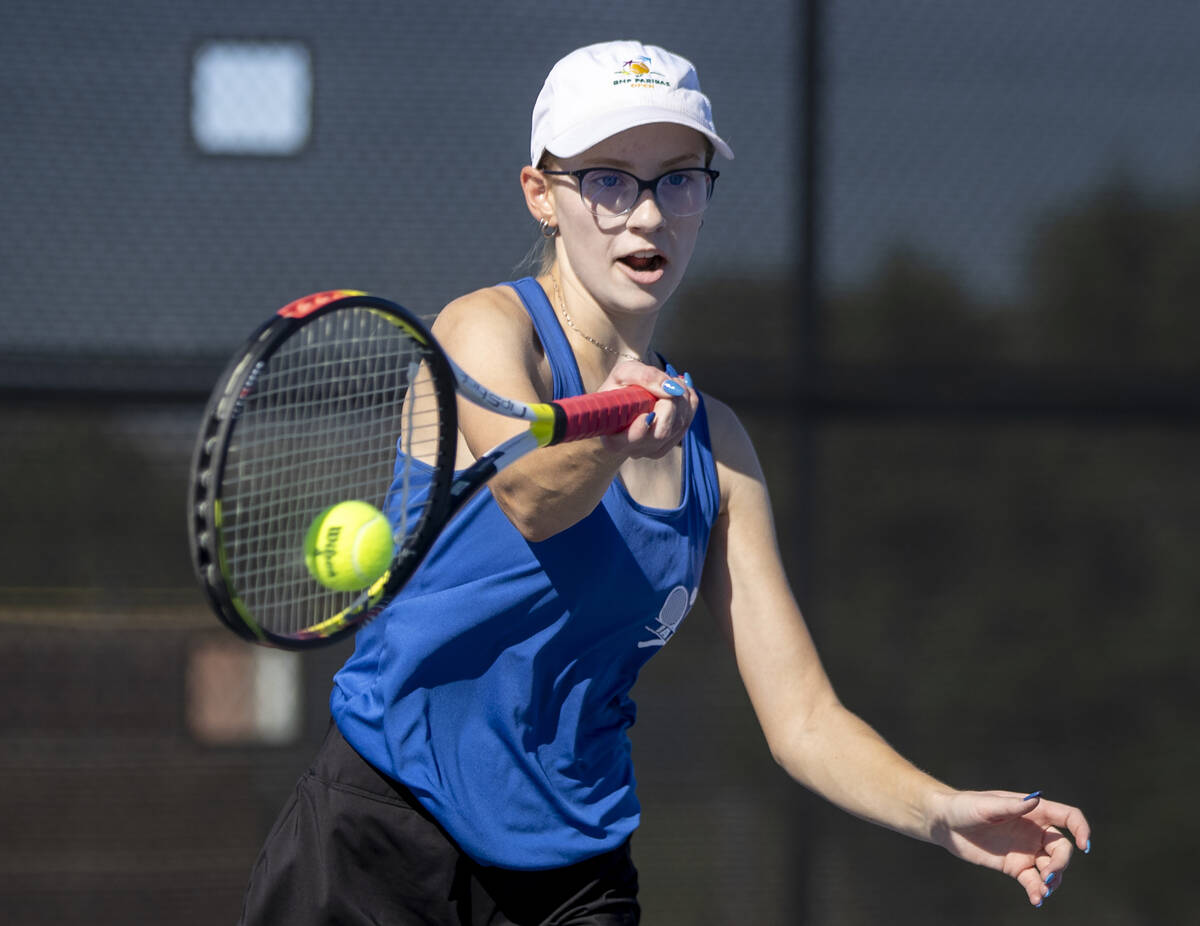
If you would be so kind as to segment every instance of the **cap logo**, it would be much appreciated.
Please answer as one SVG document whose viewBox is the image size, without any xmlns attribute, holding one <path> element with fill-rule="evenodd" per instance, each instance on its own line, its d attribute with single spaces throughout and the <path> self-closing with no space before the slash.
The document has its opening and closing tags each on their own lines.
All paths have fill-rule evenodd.
<svg viewBox="0 0 1200 926">
<path fill-rule="evenodd" d="M 661 72 L 653 71 L 651 65 L 651 58 L 647 56 L 639 56 L 625 61 L 620 69 L 614 73 L 613 86 L 652 87 L 670 87 L 670 83 Z"/>
</svg>

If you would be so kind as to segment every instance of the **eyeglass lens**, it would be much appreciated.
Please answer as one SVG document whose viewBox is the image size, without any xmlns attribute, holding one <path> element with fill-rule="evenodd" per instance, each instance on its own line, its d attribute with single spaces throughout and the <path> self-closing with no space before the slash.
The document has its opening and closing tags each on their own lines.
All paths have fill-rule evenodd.
<svg viewBox="0 0 1200 926">
<path fill-rule="evenodd" d="M 591 170 L 582 178 L 580 193 L 587 207 L 597 216 L 618 216 L 629 212 L 636 203 L 639 193 L 639 182 L 633 175 L 616 169 Z M 711 192 L 712 178 L 701 169 L 681 169 L 664 174 L 656 184 L 655 195 L 660 208 L 677 216 L 695 215 L 705 210 Z"/>
</svg>

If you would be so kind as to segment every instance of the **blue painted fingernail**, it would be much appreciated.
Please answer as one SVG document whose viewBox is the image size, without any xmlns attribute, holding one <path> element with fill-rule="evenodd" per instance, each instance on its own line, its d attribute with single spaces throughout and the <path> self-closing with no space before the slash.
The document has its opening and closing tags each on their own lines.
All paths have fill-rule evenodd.
<svg viewBox="0 0 1200 926">
<path fill-rule="evenodd" d="M 1090 854 L 1091 849 L 1092 845 L 1091 843 L 1091 839 L 1089 838 L 1084 849 L 1085 854 Z"/>
<path fill-rule="evenodd" d="M 669 395 L 678 397 L 684 395 L 684 387 L 674 380 L 668 379 L 662 385 L 663 391 Z"/>
<path fill-rule="evenodd" d="M 671 363 L 669 361 L 665 363 L 665 370 L 670 377 L 677 377 L 678 373 Z"/>
<path fill-rule="evenodd" d="M 685 372 L 683 375 L 683 380 L 688 388 L 694 388 L 694 383 L 690 374 Z"/>
<path fill-rule="evenodd" d="M 1044 884 L 1049 885 L 1056 877 L 1058 873 L 1052 872 L 1046 876 L 1044 880 Z"/>
<path fill-rule="evenodd" d="M 648 427 L 654 422 L 656 416 L 656 412 L 651 412 L 646 415 L 645 419 L 645 423 Z"/>
<path fill-rule="evenodd" d="M 1041 797 L 1043 791 L 1039 790 L 1027 795 L 1023 800 L 1028 801 L 1037 798 Z"/>
</svg>

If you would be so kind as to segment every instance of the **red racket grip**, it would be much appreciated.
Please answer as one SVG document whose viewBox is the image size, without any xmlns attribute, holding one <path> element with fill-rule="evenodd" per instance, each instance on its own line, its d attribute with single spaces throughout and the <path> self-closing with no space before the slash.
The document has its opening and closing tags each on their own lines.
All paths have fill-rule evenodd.
<svg viewBox="0 0 1200 926">
<path fill-rule="evenodd" d="M 641 386 L 632 385 L 617 389 L 566 398 L 550 403 L 557 411 L 552 444 L 623 432 L 638 416 L 653 411 L 657 398 Z"/>
</svg>

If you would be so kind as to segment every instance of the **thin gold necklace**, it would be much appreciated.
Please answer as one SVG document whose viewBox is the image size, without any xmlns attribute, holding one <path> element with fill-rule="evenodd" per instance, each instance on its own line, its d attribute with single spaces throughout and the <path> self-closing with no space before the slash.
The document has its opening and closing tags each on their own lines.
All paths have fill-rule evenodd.
<svg viewBox="0 0 1200 926">
<path fill-rule="evenodd" d="M 577 327 L 567 310 L 564 297 L 561 292 L 556 274 L 552 273 L 551 278 L 554 288 L 556 299 L 559 304 L 559 311 L 568 327 L 575 331 L 583 339 L 609 353 L 623 359 L 641 362 L 642 357 L 630 353 L 619 351 L 590 336 Z"/>
</svg>

